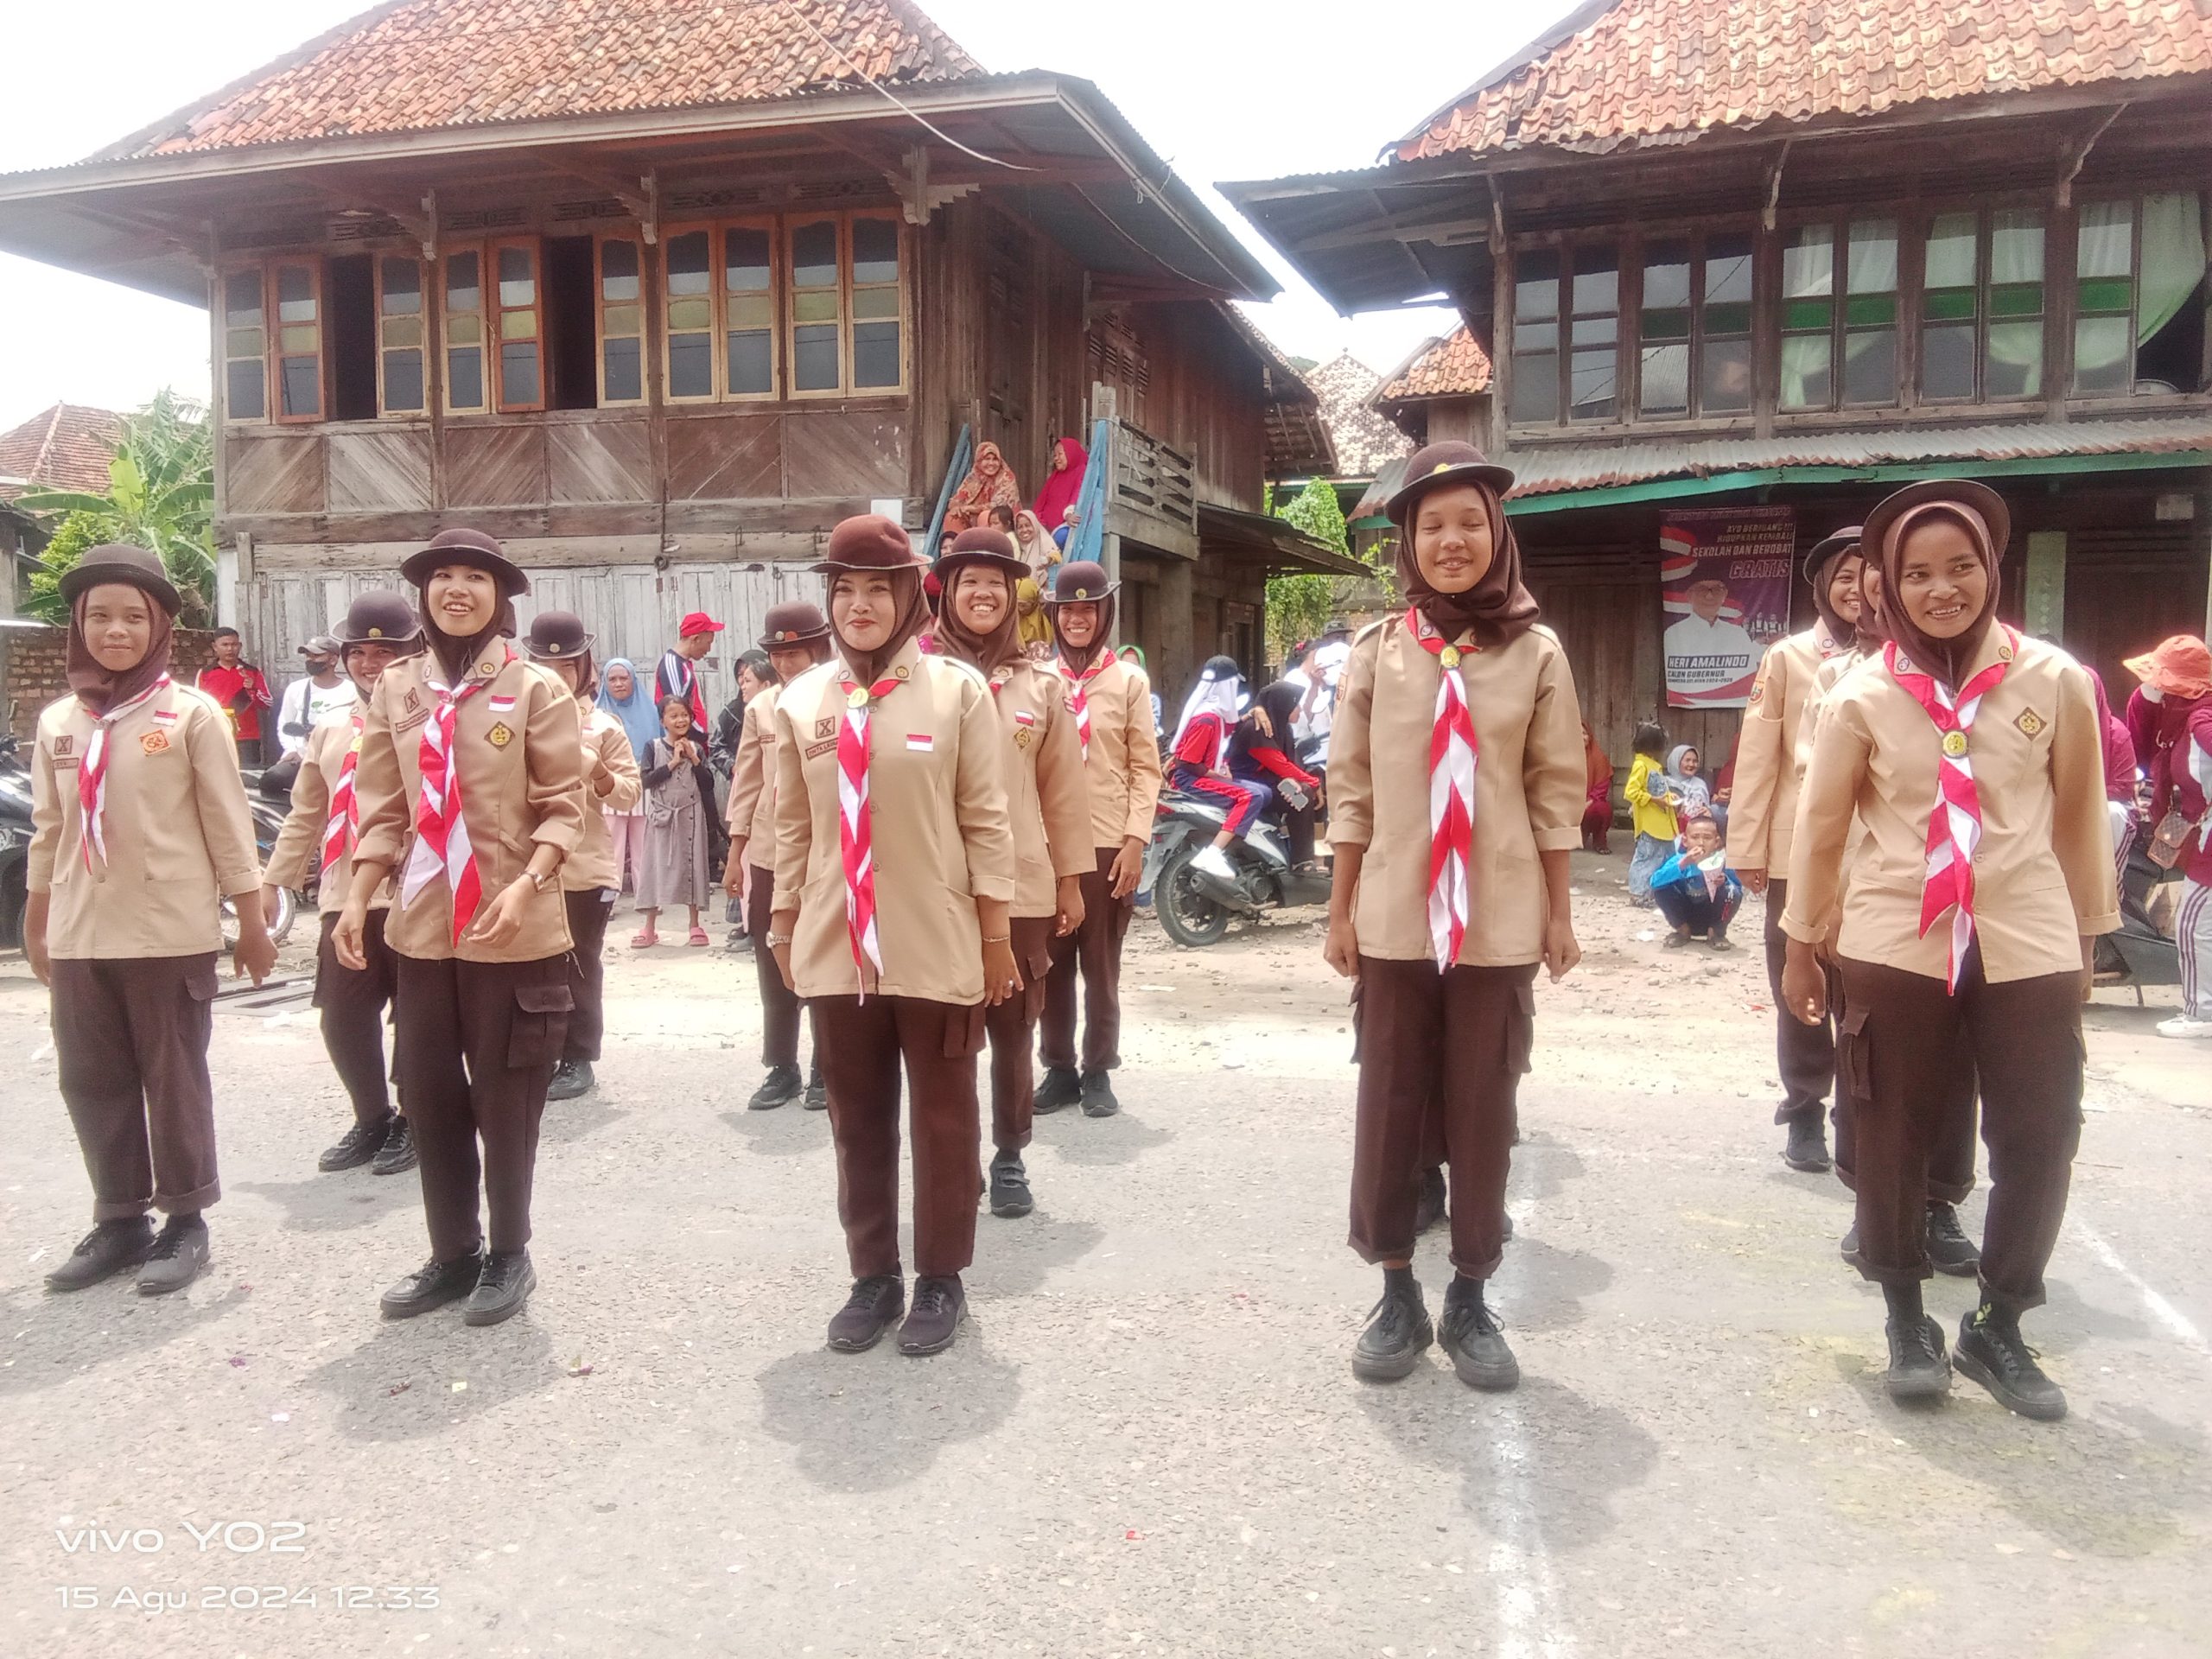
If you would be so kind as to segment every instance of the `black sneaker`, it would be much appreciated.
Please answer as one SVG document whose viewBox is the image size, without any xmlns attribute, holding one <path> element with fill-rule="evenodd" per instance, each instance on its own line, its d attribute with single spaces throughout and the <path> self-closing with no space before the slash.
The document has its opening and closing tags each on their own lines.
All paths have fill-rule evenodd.
<svg viewBox="0 0 2212 1659">
<path fill-rule="evenodd" d="M 59 1294 L 80 1290 L 144 1262 L 155 1246 L 155 1234 L 149 1217 L 143 1215 L 100 1223 L 78 1243 L 67 1261 L 45 1276 L 47 1290 Z"/>
<path fill-rule="evenodd" d="M 590 1092 L 596 1085 L 593 1065 L 589 1061 L 563 1059 L 556 1067 L 548 1087 L 546 1098 L 549 1103 L 569 1100 Z"/>
<path fill-rule="evenodd" d="M 995 1156 L 990 1165 L 988 1193 L 991 1212 L 997 1217 L 1012 1218 L 1029 1215 L 1034 1207 L 1023 1160 L 1018 1153 L 1001 1151 Z"/>
<path fill-rule="evenodd" d="M 1501 1335 L 1495 1318 L 1484 1301 L 1478 1282 L 1457 1277 L 1447 1293 L 1438 1338 L 1461 1381 L 1472 1388 L 1495 1391 L 1510 1390 L 1521 1380 L 1517 1361 Z"/>
<path fill-rule="evenodd" d="M 1033 1109 L 1036 1114 L 1048 1114 L 1077 1103 L 1082 1100 L 1081 1078 L 1076 1071 L 1069 1067 L 1050 1066 L 1036 1089 Z"/>
<path fill-rule="evenodd" d="M 187 1217 L 171 1216 L 156 1236 L 137 1279 L 137 1289 L 143 1296 L 169 1294 L 189 1285 L 205 1267 L 209 1256 L 209 1236 L 206 1223 L 198 1214 Z"/>
<path fill-rule="evenodd" d="M 804 1108 L 809 1111 L 826 1111 L 828 1104 L 826 1085 L 817 1071 L 810 1079 L 806 1088 L 804 1098 Z"/>
<path fill-rule="evenodd" d="M 1433 1329 L 1417 1282 L 1406 1293 L 1395 1293 L 1387 1287 L 1360 1335 L 1352 1360 L 1353 1375 L 1362 1380 L 1382 1382 L 1402 1380 L 1418 1366 L 1422 1352 L 1434 1341 Z"/>
<path fill-rule="evenodd" d="M 874 1275 L 855 1281 L 847 1303 L 829 1323 L 827 1345 L 836 1351 L 855 1353 L 871 1349 L 905 1312 L 904 1284 L 899 1274 Z"/>
<path fill-rule="evenodd" d="M 1423 1171 L 1421 1191 L 1417 1205 L 1414 1226 L 1417 1236 L 1426 1233 L 1446 1219 L 1447 1213 L 1447 1191 L 1442 1166 L 1436 1166 Z"/>
<path fill-rule="evenodd" d="M 382 1149 L 371 1165 L 372 1174 L 385 1176 L 404 1173 L 416 1167 L 417 1155 L 409 1120 L 403 1116 L 393 1121 Z"/>
<path fill-rule="evenodd" d="M 467 1296 L 463 1311 L 463 1322 L 473 1326 L 486 1326 L 503 1322 L 522 1311 L 537 1281 L 527 1249 L 511 1252 L 487 1252 L 476 1287 Z"/>
<path fill-rule="evenodd" d="M 963 1287 L 957 1274 L 919 1276 L 916 1282 L 912 1305 L 900 1327 L 898 1340 L 899 1352 L 909 1357 L 925 1357 L 941 1352 L 952 1346 L 965 1306 Z"/>
<path fill-rule="evenodd" d="M 804 1091 L 799 1072 L 796 1065 L 778 1065 L 769 1069 L 763 1083 L 747 1101 L 747 1110 L 757 1111 L 778 1109 L 800 1096 Z"/>
<path fill-rule="evenodd" d="M 342 1135 L 340 1140 L 319 1155 L 317 1169 L 326 1173 L 353 1168 L 372 1161 L 384 1147 L 392 1119 L 388 1112 L 382 1119 L 368 1123 L 357 1122 Z"/>
<path fill-rule="evenodd" d="M 1926 1248 L 1936 1272 L 1959 1277 L 1977 1277 L 1981 1251 L 1962 1230 L 1955 1206 L 1946 1201 L 1930 1200 L 1926 1206 Z"/>
<path fill-rule="evenodd" d="M 1079 1091 L 1081 1104 L 1085 1116 L 1095 1118 L 1108 1117 L 1117 1114 L 1122 1109 L 1111 1085 L 1109 1072 L 1101 1070 L 1083 1072 L 1080 1078 Z"/>
<path fill-rule="evenodd" d="M 1889 1320 L 1886 1328 L 1891 1363 L 1883 1380 L 1886 1393 L 1894 1401 L 1938 1398 L 1948 1393 L 1952 1384 L 1951 1365 L 1945 1353 L 1942 1327 L 1934 1319 L 1924 1315 L 1912 1321 Z"/>
<path fill-rule="evenodd" d="M 1823 1173 L 1832 1169 L 1833 1164 L 1827 1145 L 1823 1124 L 1817 1116 L 1807 1115 L 1790 1120 L 1787 1144 L 1782 1156 L 1791 1169 L 1805 1173 Z"/>
<path fill-rule="evenodd" d="M 1955 1353 L 1957 1369 L 1987 1389 L 2007 1409 L 2037 1421 L 2056 1421 L 2067 1416 L 2067 1401 L 2063 1390 L 2039 1369 L 2037 1351 L 2024 1344 L 2014 1318 L 1985 1308 L 1962 1316 Z"/>
<path fill-rule="evenodd" d="M 442 1263 L 433 1259 L 382 1294 L 379 1305 L 383 1318 L 397 1319 L 416 1317 L 469 1294 L 476 1287 L 483 1272 L 484 1256 L 479 1251 Z"/>
</svg>

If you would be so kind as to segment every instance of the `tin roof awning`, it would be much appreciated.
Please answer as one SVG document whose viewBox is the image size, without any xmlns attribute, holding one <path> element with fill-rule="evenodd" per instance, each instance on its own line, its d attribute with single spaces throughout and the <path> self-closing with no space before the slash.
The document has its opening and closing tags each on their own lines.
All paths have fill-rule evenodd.
<svg viewBox="0 0 2212 1659">
<path fill-rule="evenodd" d="M 1459 156 L 1273 180 L 1221 182 L 1218 190 L 1343 315 L 1400 306 L 1441 303 L 1440 296 L 1478 291 L 1491 227 L 1491 192 L 1476 167 Z"/>
<path fill-rule="evenodd" d="M 1719 439 L 1680 442 L 1630 442 L 1567 445 L 1516 451 L 1510 459 L 1517 478 L 1506 505 L 1513 516 L 1790 484 L 1900 481 L 1938 476 L 2002 477 L 2212 465 L 2212 412 L 2190 412 L 2095 421 L 1908 428 L 1752 439 Z M 1382 505 L 1402 479 L 1402 462 L 1379 474 L 1350 517 L 1356 528 L 1379 527 Z"/>
<path fill-rule="evenodd" d="M 1365 566 L 1305 534 L 1286 519 L 1201 502 L 1197 510 L 1201 555 L 1221 553 L 1229 556 L 1264 561 L 1269 573 L 1320 574 L 1356 577 L 1373 575 Z"/>
</svg>

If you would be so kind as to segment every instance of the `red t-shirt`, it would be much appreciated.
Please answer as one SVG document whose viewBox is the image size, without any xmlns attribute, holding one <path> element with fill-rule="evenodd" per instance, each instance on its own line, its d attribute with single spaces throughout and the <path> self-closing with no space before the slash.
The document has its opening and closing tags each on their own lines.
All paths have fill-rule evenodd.
<svg viewBox="0 0 2212 1659">
<path fill-rule="evenodd" d="M 213 697 L 232 717 L 234 734 L 241 740 L 258 740 L 261 735 L 259 709 L 272 706 L 273 699 L 260 670 L 242 663 L 235 670 L 215 663 L 201 670 L 197 677 L 197 688 Z M 242 690 L 249 699 L 242 709 L 236 704 Z"/>
</svg>

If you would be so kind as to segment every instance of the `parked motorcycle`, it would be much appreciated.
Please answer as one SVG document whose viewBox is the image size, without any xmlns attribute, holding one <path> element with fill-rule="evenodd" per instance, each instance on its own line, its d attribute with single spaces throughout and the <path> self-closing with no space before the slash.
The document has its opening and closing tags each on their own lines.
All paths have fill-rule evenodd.
<svg viewBox="0 0 2212 1659">
<path fill-rule="evenodd" d="M 2139 1001 L 2142 986 L 2180 983 L 2177 944 L 2161 926 L 2158 914 L 2171 915 L 2171 906 L 2158 890 L 2165 884 L 2179 882 L 2179 872 L 2163 868 L 2151 860 L 2140 838 L 2130 851 L 2120 886 L 2120 927 L 2114 932 L 2099 937 L 2095 954 L 2095 982 L 2101 985 L 2134 986 Z"/>
<path fill-rule="evenodd" d="M 297 767 L 280 766 L 242 772 L 249 810 L 253 820 L 256 842 L 263 867 L 266 868 L 278 835 L 290 810 L 289 786 Z M 316 906 L 320 877 L 312 862 L 303 893 L 279 888 L 277 913 L 269 930 L 273 941 L 280 945 L 286 941 L 302 907 Z M 226 950 L 235 949 L 238 937 L 234 905 L 227 897 L 221 903 L 223 941 Z"/>
<path fill-rule="evenodd" d="M 1325 874 L 1297 872 L 1288 858 L 1281 825 L 1269 815 L 1224 849 L 1235 875 L 1227 884 L 1192 868 L 1192 862 L 1225 824 L 1226 810 L 1210 798 L 1170 790 L 1160 798 L 1141 887 L 1152 892 L 1154 911 L 1169 938 L 1185 948 L 1202 948 L 1221 940 L 1233 915 L 1255 918 L 1271 910 L 1326 903 L 1331 879 Z"/>
<path fill-rule="evenodd" d="M 33 831 L 31 781 L 29 770 L 19 753 L 17 740 L 10 734 L 0 734 L 0 946 L 18 947 L 22 944 L 23 916 L 27 902 L 27 866 L 29 848 Z"/>
</svg>

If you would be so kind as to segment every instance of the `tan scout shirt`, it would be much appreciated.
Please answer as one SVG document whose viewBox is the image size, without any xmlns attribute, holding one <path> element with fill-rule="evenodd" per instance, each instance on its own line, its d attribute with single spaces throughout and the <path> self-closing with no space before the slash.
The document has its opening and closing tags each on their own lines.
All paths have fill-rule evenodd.
<svg viewBox="0 0 2212 1659">
<path fill-rule="evenodd" d="M 983 677 L 963 664 L 921 654 L 911 641 L 894 658 L 889 672 L 900 682 L 874 707 L 869 728 L 871 831 L 882 975 L 868 991 L 966 1006 L 982 1001 L 984 990 L 976 897 L 1010 901 L 1014 895 L 1014 847 L 1008 817 L 1002 739 Z M 846 708 L 838 661 L 813 668 L 783 688 L 774 710 L 778 778 L 774 911 L 799 911 L 790 956 L 797 992 L 802 998 L 857 995 L 861 986 L 849 942 L 840 830 L 837 732 Z"/>
<path fill-rule="evenodd" d="M 606 710 L 579 701 L 583 777 L 582 794 L 582 835 L 575 849 L 563 861 L 560 871 L 563 892 L 585 892 L 620 887 L 621 880 L 606 813 L 633 811 L 642 796 L 642 779 L 634 748 L 622 723 Z M 608 785 L 606 793 L 599 792 L 601 782 Z"/>
<path fill-rule="evenodd" d="M 1576 692 L 1564 649 L 1548 628 L 1537 625 L 1503 647 L 1468 652 L 1460 663 L 1478 740 L 1470 922 L 1459 960 L 1464 965 L 1503 966 L 1541 961 L 1548 895 L 1537 853 L 1579 848 L 1586 784 L 1586 761 Z M 1353 920 L 1361 954 L 1387 960 L 1434 960 L 1427 918 L 1430 851 L 1428 757 L 1441 664 L 1395 617 L 1359 638 L 1346 666 L 1331 739 L 1329 783 L 1331 844 L 1366 848 Z"/>
<path fill-rule="evenodd" d="M 780 686 L 765 689 L 747 703 L 742 719 L 740 742 L 733 764 L 727 820 L 732 836 L 745 840 L 747 868 L 774 869 L 776 846 L 775 820 L 777 772 L 775 711 Z"/>
<path fill-rule="evenodd" d="M 219 895 L 237 897 L 257 891 L 261 880 L 258 857 L 227 715 L 206 694 L 174 683 L 123 716 L 110 731 L 103 834 L 108 857 L 86 870 L 81 849 L 83 817 L 78 796 L 79 770 L 96 722 L 73 694 L 52 703 L 40 715 L 33 762 L 34 833 L 28 854 L 27 891 L 51 893 L 47 944 L 53 957 L 73 960 L 146 958 L 194 955 L 220 950 Z"/>
<path fill-rule="evenodd" d="M 540 842 L 572 855 L 582 837 L 581 743 L 575 701 L 566 683 L 552 671 L 531 663 L 495 638 L 470 675 L 483 684 L 457 708 L 454 761 L 461 785 L 462 809 L 479 867 L 485 906 L 522 874 Z M 420 754 L 423 728 L 437 704 L 425 677 L 438 671 L 428 652 L 387 668 L 369 702 L 355 782 L 361 823 L 356 861 L 388 865 L 394 884 L 403 884 L 421 788 Z M 411 904 L 396 899 L 387 925 L 386 940 L 397 953 L 420 959 L 525 963 L 563 954 L 572 944 L 558 881 L 531 897 L 518 935 L 502 948 L 491 947 L 472 929 L 455 948 L 452 937 L 452 893 L 442 874 L 418 893 Z"/>
<path fill-rule="evenodd" d="M 2101 732 L 2087 672 L 2060 648 L 2023 635 L 2004 679 L 1984 697 L 1969 740 L 1983 827 L 1975 861 L 1975 925 L 1984 974 L 1992 983 L 2080 969 L 2080 938 L 2115 930 L 2119 917 L 2103 782 Z M 1847 674 L 1825 699 L 1798 810 L 1783 929 L 1793 939 L 1818 944 L 1834 906 L 1854 811 L 1866 828 L 1841 905 L 1838 954 L 1942 980 L 1947 976 L 1950 928 L 1947 918 L 1920 937 L 1929 821 L 1936 799 L 1941 742 L 1932 720 L 1875 654 Z M 1991 628 L 1968 677 L 2012 648 L 2004 630 Z"/>
<path fill-rule="evenodd" d="M 301 891 L 320 862 L 323 839 L 345 759 L 358 741 L 351 715 L 313 727 L 307 740 L 292 792 L 290 810 L 271 851 L 264 879 L 267 885 Z M 341 911 L 350 887 L 353 860 L 350 848 L 342 853 L 318 888 L 318 909 L 324 915 Z M 380 886 L 370 902 L 372 909 L 386 908 L 393 889 L 389 882 Z"/>
<path fill-rule="evenodd" d="M 1001 667 L 991 677 L 999 721 L 1009 746 L 1007 785 L 1015 853 L 1016 886 L 1011 915 L 1026 918 L 1051 917 L 1057 912 L 1056 880 L 1096 872 L 1096 856 L 1084 761 L 1064 678 L 1050 668 L 1027 661 Z"/>
<path fill-rule="evenodd" d="M 1164 778 L 1157 729 L 1152 713 L 1150 681 L 1141 671 L 1116 658 L 1087 683 L 1086 691 L 1092 730 L 1085 763 L 1095 849 L 1119 851 L 1128 837 L 1149 842 Z"/>
<path fill-rule="evenodd" d="M 1785 879 L 1800 778 L 1796 753 L 1808 700 L 1817 696 L 1816 681 L 1824 660 L 1834 653 L 1823 627 L 1817 626 L 1776 642 L 1764 654 L 1744 715 L 1728 809 L 1727 838 L 1732 865 L 1765 871 Z"/>
</svg>

